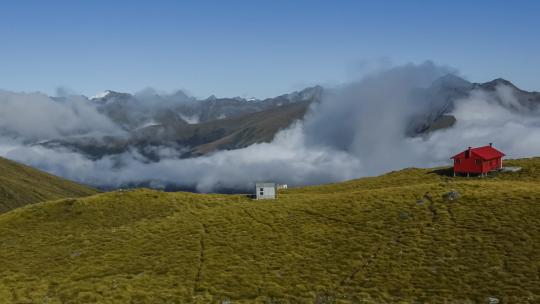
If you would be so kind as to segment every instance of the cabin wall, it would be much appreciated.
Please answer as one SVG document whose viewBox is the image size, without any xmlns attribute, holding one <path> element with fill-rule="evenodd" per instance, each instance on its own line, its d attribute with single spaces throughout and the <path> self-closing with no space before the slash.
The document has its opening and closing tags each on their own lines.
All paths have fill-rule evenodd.
<svg viewBox="0 0 540 304">
<path fill-rule="evenodd" d="M 502 158 L 497 158 L 495 159 L 489 160 L 485 162 L 486 164 L 485 172 L 489 172 L 489 171 L 501 169 Z"/>
<path fill-rule="evenodd" d="M 477 174 L 485 172 L 484 171 L 483 164 L 482 160 L 478 157 L 473 156 L 468 158 L 455 159 L 454 162 L 455 163 L 454 170 L 457 173 L 473 173 Z M 459 163 L 457 163 L 459 159 Z"/>
<path fill-rule="evenodd" d="M 499 170 L 502 166 L 502 159 L 500 158 L 495 159 L 486 161 L 482 160 L 481 157 L 473 156 L 469 158 L 458 158 L 454 159 L 454 172 L 459 173 L 471 173 L 476 174 L 487 173 L 493 170 Z"/>
<path fill-rule="evenodd" d="M 482 166 L 482 173 L 486 173 L 490 171 L 491 171 L 492 165 L 491 161 L 483 161 Z"/>
<path fill-rule="evenodd" d="M 502 168 L 502 158 L 499 158 L 492 160 L 492 168 L 490 169 L 494 170 L 497 170 Z"/>
<path fill-rule="evenodd" d="M 259 199 L 275 199 L 276 197 L 277 192 L 275 187 L 270 187 L 266 186 L 260 187 L 260 186 L 256 188 L 256 198 Z"/>
</svg>

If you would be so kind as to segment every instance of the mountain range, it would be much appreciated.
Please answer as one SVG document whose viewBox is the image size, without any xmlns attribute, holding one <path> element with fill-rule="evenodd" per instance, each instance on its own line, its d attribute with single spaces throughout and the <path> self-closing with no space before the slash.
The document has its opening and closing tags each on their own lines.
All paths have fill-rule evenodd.
<svg viewBox="0 0 540 304">
<path fill-rule="evenodd" d="M 450 114 L 454 109 L 457 101 L 470 96 L 472 92 L 477 91 L 488 94 L 503 106 L 513 111 L 524 112 L 534 112 L 540 105 L 540 92 L 528 92 L 520 89 L 507 80 L 500 78 L 484 83 L 472 83 L 452 74 L 448 74 L 432 83 L 431 86 L 425 89 L 419 89 L 413 93 L 413 98 L 418 99 L 418 101 L 428 105 L 426 112 L 421 115 L 414 118 L 410 123 L 406 131 L 409 136 L 415 136 L 450 127 L 456 122 L 456 118 Z M 499 94 L 497 94 L 498 90 L 505 90 L 505 94 L 514 102 L 510 103 L 501 99 Z"/>
<path fill-rule="evenodd" d="M 262 100 L 239 98 L 218 98 L 214 96 L 201 100 L 190 97 L 181 91 L 168 95 L 160 95 L 150 90 L 135 95 L 110 91 L 105 92 L 87 100 L 93 104 L 122 130 L 122 134 L 113 134 L 101 137 L 83 136 L 69 137 L 45 141 L 38 144 L 51 148 L 67 148 L 93 159 L 98 159 L 104 156 L 123 153 L 133 149 L 152 161 L 160 160 L 159 149 L 171 148 L 181 158 L 198 157 L 215 151 L 238 149 L 257 143 L 272 141 L 277 132 L 288 127 L 296 121 L 303 119 L 312 104 L 321 102 L 327 90 L 319 86 L 315 86 L 296 92 Z M 485 94 L 491 94 L 504 106 L 514 111 L 527 112 L 536 110 L 540 104 L 540 93 L 521 90 L 506 79 L 497 79 L 484 83 L 471 83 L 457 76 L 449 74 L 436 80 L 428 87 L 414 90 L 409 97 L 422 106 L 422 111 L 410 118 L 404 133 L 410 137 L 421 136 L 453 126 L 457 119 L 450 113 L 455 109 L 456 101 L 470 96 L 472 92 L 481 91 Z M 516 102 L 509 103 L 498 98 L 497 92 L 503 88 Z"/>
<path fill-rule="evenodd" d="M 286 128 L 295 121 L 303 118 L 312 102 L 320 102 L 323 91 L 323 87 L 315 86 L 296 92 L 262 100 L 256 100 L 240 98 L 217 98 L 213 96 L 203 100 L 197 100 L 186 95 L 180 91 L 168 96 L 161 96 L 152 92 L 138 95 L 108 91 L 87 101 L 95 104 L 100 112 L 108 117 L 124 131 L 122 134 L 101 137 L 81 136 L 50 140 L 39 144 L 52 148 L 64 147 L 84 154 L 91 158 L 99 158 L 105 155 L 122 153 L 132 148 L 150 159 L 157 160 L 159 157 L 154 148 L 172 148 L 179 152 L 180 157 L 190 157 L 203 155 L 213 151 L 244 148 L 255 143 L 269 142 L 279 130 Z"/>
</svg>

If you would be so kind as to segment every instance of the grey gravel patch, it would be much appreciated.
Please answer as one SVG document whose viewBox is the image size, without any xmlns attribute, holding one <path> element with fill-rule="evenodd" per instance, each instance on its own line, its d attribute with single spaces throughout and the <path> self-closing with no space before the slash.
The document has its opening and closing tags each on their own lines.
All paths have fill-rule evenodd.
<svg viewBox="0 0 540 304">
<path fill-rule="evenodd" d="M 500 302 L 500 300 L 498 298 L 494 297 L 488 297 L 486 303 L 491 304 L 499 304 Z"/>
<path fill-rule="evenodd" d="M 520 167 L 504 167 L 500 170 L 503 172 L 518 172 L 522 170 L 522 168 Z"/>
<path fill-rule="evenodd" d="M 443 195 L 443 200 L 446 201 L 454 201 L 458 200 L 461 196 L 461 195 L 458 191 L 454 190 L 451 190 L 451 191 Z"/>
</svg>

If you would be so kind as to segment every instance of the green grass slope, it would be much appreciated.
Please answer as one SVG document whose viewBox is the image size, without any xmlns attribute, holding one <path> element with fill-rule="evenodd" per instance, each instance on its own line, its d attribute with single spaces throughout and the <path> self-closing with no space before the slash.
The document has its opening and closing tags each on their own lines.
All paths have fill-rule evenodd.
<svg viewBox="0 0 540 304">
<path fill-rule="evenodd" d="M 77 197 L 91 195 L 98 192 L 91 188 L 54 176 L 32 168 L 0 157 L 0 213 L 4 212 L 29 204 L 50 200 L 72 197 Z"/>
<path fill-rule="evenodd" d="M 490 297 L 499 299 L 501 303 L 539 303 L 540 297 L 540 158 L 511 162 L 524 168 L 520 173 L 502 173 L 490 178 L 452 178 L 427 169 L 407 169 L 382 176 L 329 185 L 286 190 L 276 201 L 252 201 L 243 196 L 207 195 L 139 190 L 100 194 L 91 197 L 55 201 L 31 205 L 0 215 L 0 303 L 487 303 Z M 452 202 L 443 197 L 452 190 L 458 191 L 462 196 Z"/>
</svg>

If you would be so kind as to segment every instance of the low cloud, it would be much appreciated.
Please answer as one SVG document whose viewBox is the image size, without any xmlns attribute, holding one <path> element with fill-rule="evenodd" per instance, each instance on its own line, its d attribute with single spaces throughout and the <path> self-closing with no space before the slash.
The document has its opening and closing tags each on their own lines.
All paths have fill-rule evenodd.
<svg viewBox="0 0 540 304">
<path fill-rule="evenodd" d="M 41 93 L 16 93 L 4 91 L 0 91 L 0 132 L 6 137 L 19 138 L 25 141 L 34 141 L 80 135 L 112 134 L 121 131 L 105 116 L 100 114 L 95 107 L 90 104 L 83 97 L 75 96 L 53 100 Z M 3 139 L 2 143 L 8 141 Z"/>
<path fill-rule="evenodd" d="M 360 162 L 348 153 L 325 148 L 311 149 L 306 146 L 302 124 L 298 123 L 293 127 L 278 134 L 272 143 L 255 144 L 244 149 L 218 152 L 209 156 L 187 159 L 165 158 L 158 162 L 150 162 L 143 156 L 134 151 L 128 152 L 118 155 L 104 157 L 98 160 L 91 160 L 79 154 L 66 150 L 61 151 L 48 149 L 40 146 L 34 147 L 22 146 L 7 153 L 6 157 L 27 163 L 70 179 L 102 187 L 123 187 L 133 184 L 146 183 L 154 187 L 176 186 L 201 192 L 210 192 L 220 190 L 244 190 L 255 181 L 266 180 L 274 180 L 295 185 L 324 183 L 356 177 Z"/>
<path fill-rule="evenodd" d="M 0 92 L 0 128 L 9 131 L 0 137 L 0 154 L 73 180 L 101 187 L 123 187 L 142 183 L 155 187 L 171 186 L 203 192 L 221 191 L 225 189 L 247 190 L 255 181 L 274 181 L 295 186 L 333 182 L 377 174 L 406 167 L 427 167 L 449 164 L 449 157 L 469 146 L 485 145 L 492 142 L 511 158 L 540 155 L 540 113 L 522 108 L 509 88 L 502 86 L 490 93 L 478 90 L 456 102 L 452 113 L 458 121 L 452 128 L 413 138 L 405 136 L 405 131 L 410 118 L 426 111 L 431 106 L 424 101 L 413 98 L 411 93 L 416 89 L 429 86 L 433 81 L 454 70 L 428 62 L 420 65 L 408 65 L 374 73 L 356 82 L 327 90 L 321 103 L 314 105 L 304 120 L 277 134 L 273 142 L 256 144 L 243 149 L 217 152 L 211 155 L 179 160 L 177 151 L 170 148 L 159 148 L 160 161 L 154 163 L 134 150 L 94 160 L 64 148 L 51 148 L 27 144 L 31 140 L 40 140 L 77 134 L 103 134 L 122 131 L 92 107 L 73 99 L 58 103 L 41 94 L 28 94 L 21 96 L 14 93 Z"/>
</svg>

